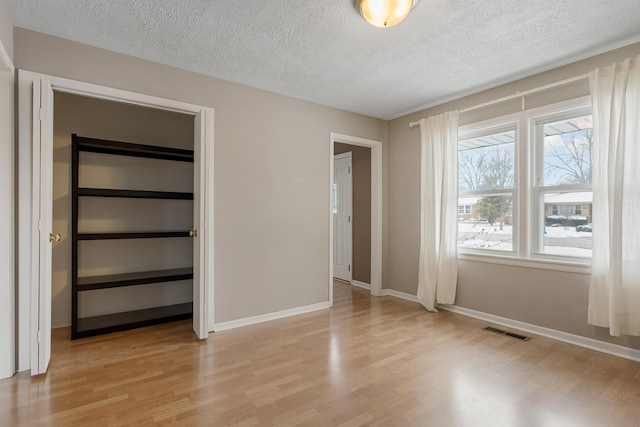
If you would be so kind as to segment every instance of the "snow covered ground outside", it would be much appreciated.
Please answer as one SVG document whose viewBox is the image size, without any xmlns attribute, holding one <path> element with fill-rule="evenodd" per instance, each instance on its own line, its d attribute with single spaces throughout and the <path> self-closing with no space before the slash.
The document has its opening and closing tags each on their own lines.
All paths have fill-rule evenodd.
<svg viewBox="0 0 640 427">
<path fill-rule="evenodd" d="M 484 222 L 458 222 L 458 248 L 478 248 L 502 251 L 513 251 L 512 236 L 512 226 L 504 225 L 501 231 L 498 222 L 492 226 Z M 564 227 L 546 227 L 544 251 L 545 254 L 581 257 L 591 257 L 591 232 L 579 232 L 573 227 Z"/>
</svg>

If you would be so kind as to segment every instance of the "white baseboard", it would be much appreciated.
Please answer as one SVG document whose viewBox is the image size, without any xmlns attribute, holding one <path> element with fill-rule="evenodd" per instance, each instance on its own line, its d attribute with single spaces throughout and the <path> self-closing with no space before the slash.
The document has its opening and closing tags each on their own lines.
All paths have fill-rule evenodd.
<svg viewBox="0 0 640 427">
<path fill-rule="evenodd" d="M 368 283 L 363 282 L 355 280 L 351 280 L 351 285 L 361 288 L 369 290 L 371 289 L 371 285 Z"/>
<path fill-rule="evenodd" d="M 391 296 L 413 302 L 419 302 L 417 296 L 402 292 L 396 290 L 390 289 L 384 288 L 386 289 L 382 289 L 381 296 Z"/>
<path fill-rule="evenodd" d="M 535 325 L 498 316 L 454 305 L 438 305 L 438 308 L 459 314 L 497 324 L 522 331 L 549 338 L 574 345 L 593 350 L 630 360 L 640 362 L 640 350 L 638 350 L 585 337 Z"/>
<path fill-rule="evenodd" d="M 220 331 L 227 330 L 274 320 L 288 317 L 311 312 L 319 310 L 326 309 L 331 307 L 331 303 L 328 301 L 324 302 L 275 312 L 229 321 L 214 324 L 214 331 Z"/>
</svg>

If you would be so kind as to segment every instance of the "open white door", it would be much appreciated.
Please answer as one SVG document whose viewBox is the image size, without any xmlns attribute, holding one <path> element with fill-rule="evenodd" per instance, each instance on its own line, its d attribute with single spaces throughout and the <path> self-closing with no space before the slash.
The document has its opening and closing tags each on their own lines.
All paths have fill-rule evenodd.
<svg viewBox="0 0 640 427">
<path fill-rule="evenodd" d="M 204 162 L 206 158 L 205 129 L 205 117 L 206 111 L 202 111 L 195 116 L 194 125 L 194 185 L 193 226 L 194 232 L 193 237 L 193 329 L 198 338 L 205 339 L 208 335 L 206 305 L 206 281 L 205 268 L 206 264 L 205 241 L 206 236 L 205 229 L 206 184 Z"/>
<path fill-rule="evenodd" d="M 352 278 L 352 176 L 352 153 L 348 152 L 342 154 L 334 155 L 334 162 L 333 215 L 334 219 L 333 224 L 333 242 L 334 246 L 333 255 L 333 277 L 350 282 Z"/>
<path fill-rule="evenodd" d="M 35 299 L 33 306 L 38 308 L 33 317 L 35 329 L 31 343 L 39 350 L 31 353 L 37 356 L 37 360 L 32 360 L 32 375 L 45 373 L 48 367 L 51 355 L 51 326 L 52 244 L 61 238 L 54 234 L 52 229 L 53 189 L 53 93 L 50 83 L 46 78 L 34 82 L 33 93 L 33 105 L 34 169 L 37 165 L 39 170 L 33 172 L 33 198 L 34 242 L 37 246 L 39 259 L 35 260 L 34 277 L 38 284 L 38 295 L 34 295 Z"/>
</svg>

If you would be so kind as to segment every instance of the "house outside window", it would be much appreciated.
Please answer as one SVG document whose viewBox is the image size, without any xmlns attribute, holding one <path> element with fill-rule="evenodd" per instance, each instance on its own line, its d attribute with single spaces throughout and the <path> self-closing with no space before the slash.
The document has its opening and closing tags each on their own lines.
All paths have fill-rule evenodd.
<svg viewBox="0 0 640 427">
<path fill-rule="evenodd" d="M 552 215 L 558 215 L 558 205 L 554 205 L 556 204 L 552 205 Z"/>
</svg>

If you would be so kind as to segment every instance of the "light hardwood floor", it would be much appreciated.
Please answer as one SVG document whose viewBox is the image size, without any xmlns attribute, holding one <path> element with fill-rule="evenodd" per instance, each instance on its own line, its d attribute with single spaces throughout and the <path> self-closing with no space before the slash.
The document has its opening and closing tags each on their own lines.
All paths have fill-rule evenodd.
<svg viewBox="0 0 640 427">
<path fill-rule="evenodd" d="M 208 426 L 640 426 L 640 364 L 539 337 L 526 342 L 484 331 L 485 322 L 446 312 L 429 313 L 416 304 L 391 297 L 371 298 L 365 290 L 335 283 L 335 308 L 210 335 L 208 341 L 196 341 L 187 321 L 70 342 L 64 330 L 55 330 L 52 360 L 48 375 L 32 378 L 26 372 L 0 382 L 0 426 L 50 425 L 55 426 L 140 426 L 153 424 Z"/>
</svg>

